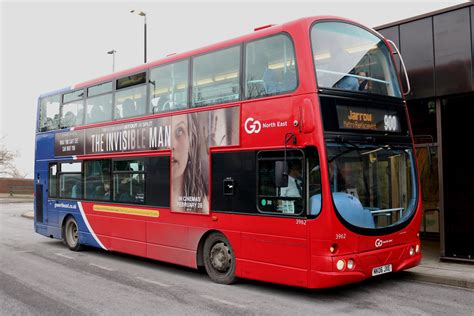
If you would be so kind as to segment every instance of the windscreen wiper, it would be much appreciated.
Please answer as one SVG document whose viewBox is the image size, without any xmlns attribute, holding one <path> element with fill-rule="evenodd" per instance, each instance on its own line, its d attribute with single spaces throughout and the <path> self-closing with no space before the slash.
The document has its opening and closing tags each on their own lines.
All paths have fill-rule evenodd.
<svg viewBox="0 0 474 316">
<path fill-rule="evenodd" d="M 335 139 L 336 142 L 340 144 L 344 145 L 348 148 L 347 149 L 337 154 L 329 160 L 328 161 L 329 163 L 345 154 L 355 150 L 359 151 L 361 148 L 355 144 L 347 140 L 346 140 L 341 136 L 337 136 Z"/>
</svg>

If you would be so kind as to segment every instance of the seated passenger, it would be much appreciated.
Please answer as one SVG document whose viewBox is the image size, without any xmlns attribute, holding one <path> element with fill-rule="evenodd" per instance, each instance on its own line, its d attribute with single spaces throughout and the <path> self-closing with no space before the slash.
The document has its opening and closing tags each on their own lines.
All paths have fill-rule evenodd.
<svg viewBox="0 0 474 316">
<path fill-rule="evenodd" d="M 355 91 L 359 91 L 359 84 L 358 79 L 349 75 L 346 75 L 335 84 L 334 87 L 341 89 Z"/>
<path fill-rule="evenodd" d="M 64 116 L 61 123 L 62 127 L 70 127 L 75 125 L 76 117 L 71 111 L 68 111 Z"/>
<path fill-rule="evenodd" d="M 303 183 L 301 179 L 301 164 L 299 161 L 291 162 L 290 163 L 288 175 L 288 187 L 282 187 L 280 192 L 280 196 L 285 197 L 302 197 L 302 185 Z"/>
<path fill-rule="evenodd" d="M 100 105 L 94 105 L 91 110 L 89 120 L 90 123 L 99 122 L 105 121 L 107 118 L 105 114 L 105 113 Z"/>
<path fill-rule="evenodd" d="M 124 118 L 136 116 L 138 113 L 137 114 L 137 109 L 134 101 L 128 98 L 123 102 L 122 107 L 122 117 Z"/>
<path fill-rule="evenodd" d="M 267 68 L 264 72 L 262 80 L 264 81 L 267 95 L 268 94 L 273 94 L 279 92 L 280 90 L 278 77 L 275 71 L 269 68 Z"/>
<path fill-rule="evenodd" d="M 73 185 L 71 192 L 71 198 L 81 198 L 82 196 L 82 188 L 80 184 L 81 183 L 77 183 Z"/>
<path fill-rule="evenodd" d="M 283 73 L 283 77 L 281 91 L 283 92 L 290 91 L 295 89 L 297 84 L 296 73 L 293 69 L 287 69 L 286 72 Z"/>
<path fill-rule="evenodd" d="M 359 86 L 358 90 L 361 91 L 368 91 L 369 89 L 369 81 L 366 79 L 358 78 L 357 77 Z M 368 77 L 367 72 L 361 71 L 356 74 L 359 76 L 364 77 Z"/>
</svg>

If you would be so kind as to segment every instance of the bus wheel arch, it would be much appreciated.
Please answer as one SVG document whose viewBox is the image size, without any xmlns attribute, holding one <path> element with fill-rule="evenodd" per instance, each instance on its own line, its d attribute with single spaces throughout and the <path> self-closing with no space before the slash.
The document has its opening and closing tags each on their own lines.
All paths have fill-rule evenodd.
<svg viewBox="0 0 474 316">
<path fill-rule="evenodd" d="M 83 248 L 79 241 L 79 230 L 77 222 L 75 218 L 72 214 L 69 214 L 64 217 L 61 227 L 62 237 L 63 241 L 70 250 L 75 251 L 79 251 Z"/>
<path fill-rule="evenodd" d="M 235 255 L 231 244 L 226 236 L 221 231 L 212 230 L 207 232 L 201 239 L 198 246 L 198 268 L 204 268 L 212 281 L 222 284 L 233 284 L 236 280 L 236 274 L 235 276 L 236 264 Z"/>
</svg>

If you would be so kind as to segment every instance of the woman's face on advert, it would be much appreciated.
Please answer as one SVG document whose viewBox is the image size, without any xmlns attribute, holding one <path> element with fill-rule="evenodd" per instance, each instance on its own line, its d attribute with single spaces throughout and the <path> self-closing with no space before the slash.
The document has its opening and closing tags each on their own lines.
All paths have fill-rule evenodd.
<svg viewBox="0 0 474 316">
<path fill-rule="evenodd" d="M 175 178 L 182 176 L 187 165 L 188 160 L 189 144 L 188 123 L 186 115 L 179 115 L 177 116 L 173 116 L 171 121 L 172 135 L 172 177 Z"/>
</svg>

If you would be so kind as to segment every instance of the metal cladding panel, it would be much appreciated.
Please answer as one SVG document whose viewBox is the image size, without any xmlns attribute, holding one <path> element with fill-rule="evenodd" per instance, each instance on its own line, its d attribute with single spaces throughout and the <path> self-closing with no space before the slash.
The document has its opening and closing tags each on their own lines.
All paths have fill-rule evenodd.
<svg viewBox="0 0 474 316">
<path fill-rule="evenodd" d="M 399 27 L 398 25 L 396 26 L 390 27 L 379 31 L 384 37 L 394 42 L 401 51 L 400 40 L 400 36 Z M 394 58 L 397 71 L 400 76 L 400 60 L 398 56 L 394 54 Z M 404 57 L 404 55 L 401 56 Z M 403 80 L 402 83 L 404 83 Z"/>
<path fill-rule="evenodd" d="M 471 12 L 471 60 L 474 61 L 474 7 L 471 7 L 470 10 L 471 10 L 470 14 Z M 474 62 L 471 62 L 471 80 L 472 88 L 471 88 L 474 92 Z"/>
<path fill-rule="evenodd" d="M 433 96 L 435 92 L 434 65 L 432 23 L 432 17 L 427 18 L 400 25 L 400 39 L 401 53 L 404 59 L 411 85 L 411 92 L 407 99 L 418 99 Z"/>
<path fill-rule="evenodd" d="M 471 37 L 470 15 L 469 8 L 465 8 L 434 16 L 433 21 L 435 56 L 435 61 L 436 95 L 439 96 L 451 94 L 468 92 L 472 91 L 472 60 Z"/>
</svg>

